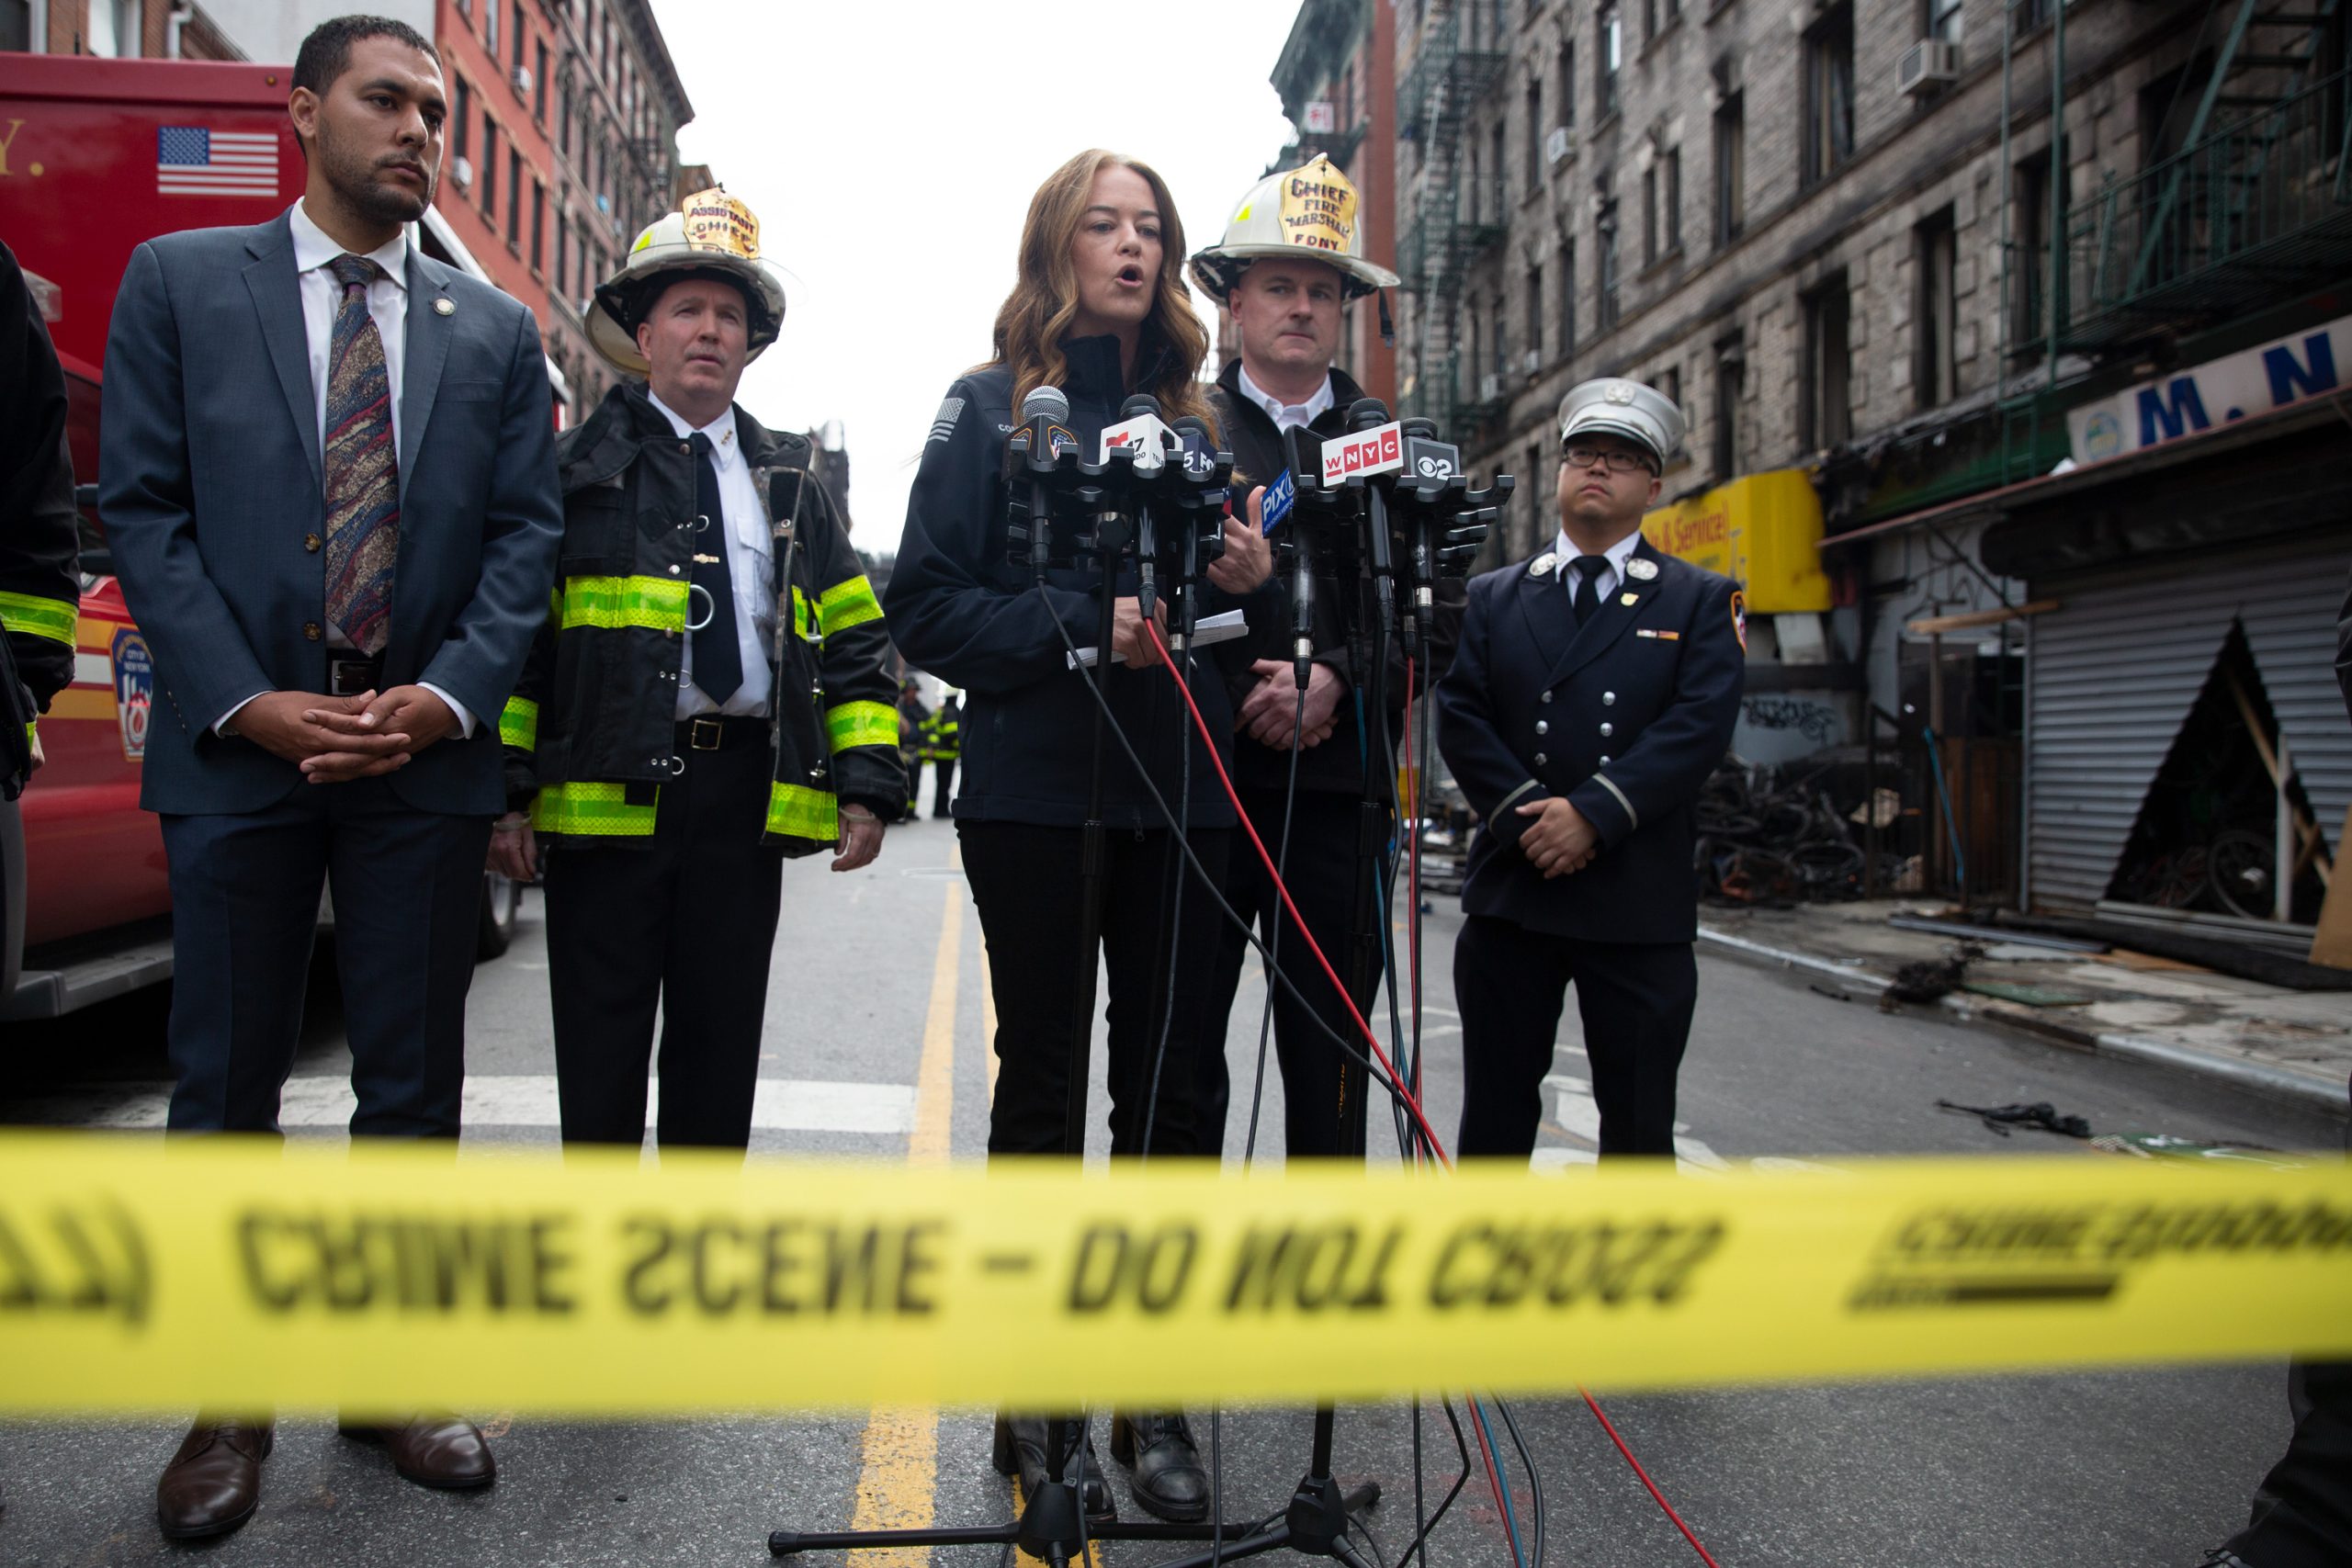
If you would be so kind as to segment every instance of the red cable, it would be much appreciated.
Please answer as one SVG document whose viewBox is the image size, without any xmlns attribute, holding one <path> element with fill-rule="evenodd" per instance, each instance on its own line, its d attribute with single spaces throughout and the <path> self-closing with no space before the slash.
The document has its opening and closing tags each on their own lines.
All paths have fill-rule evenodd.
<svg viewBox="0 0 2352 1568">
<path fill-rule="evenodd" d="M 1721 1568 L 1719 1564 L 1660 1491 L 1589 1392 L 1580 1385 L 1579 1392 L 1591 1411 L 1654 1500 L 1674 1524 L 1708 1568 Z"/>
<path fill-rule="evenodd" d="M 1155 624 L 1148 618 L 1141 622 L 1191 713 L 1223 789 L 1236 809 L 1237 816 L 1306 943 L 1368 1044 L 1373 1056 L 1387 1073 L 1394 1092 L 1406 1104 L 1441 1163 L 1451 1168 L 1451 1163 L 1419 1102 L 1382 1047 L 1376 1034 L 1359 1010 L 1307 927 L 1240 801 L 1219 756 L 1216 739 Z"/>
</svg>

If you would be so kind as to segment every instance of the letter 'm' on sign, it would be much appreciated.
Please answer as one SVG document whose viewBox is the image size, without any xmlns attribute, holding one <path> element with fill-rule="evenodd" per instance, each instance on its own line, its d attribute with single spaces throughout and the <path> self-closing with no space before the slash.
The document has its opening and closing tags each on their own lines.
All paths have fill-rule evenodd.
<svg viewBox="0 0 2352 1568">
<path fill-rule="evenodd" d="M 2141 423 L 2139 444 L 2143 446 L 2178 437 L 2190 431 L 2204 431 L 2211 425 L 2193 376 L 2173 378 L 2161 393 L 2154 387 L 2141 389 L 2137 400 Z"/>
</svg>

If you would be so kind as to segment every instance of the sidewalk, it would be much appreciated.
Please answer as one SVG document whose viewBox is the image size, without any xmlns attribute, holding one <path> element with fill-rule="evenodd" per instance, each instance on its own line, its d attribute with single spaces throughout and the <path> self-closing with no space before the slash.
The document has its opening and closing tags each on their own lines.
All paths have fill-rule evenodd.
<svg viewBox="0 0 2352 1568">
<path fill-rule="evenodd" d="M 2014 1028 L 2072 1049 L 2156 1062 L 2346 1116 L 2352 1066 L 2352 993 L 2300 993 L 2118 948 L 2100 955 L 2037 946 L 2019 942 L 1977 941 L 1984 955 L 1967 964 L 1962 986 L 1931 1003 L 1894 1005 L 1941 1008 L 1960 1020 Z M 1785 910 L 1702 906 L 1700 951 L 1798 970 L 1860 998 L 1883 992 L 1901 964 L 1950 958 L 1963 939 L 1890 926 L 1892 915 L 1957 919 L 1941 905 L 1910 899 L 1798 906 Z"/>
</svg>

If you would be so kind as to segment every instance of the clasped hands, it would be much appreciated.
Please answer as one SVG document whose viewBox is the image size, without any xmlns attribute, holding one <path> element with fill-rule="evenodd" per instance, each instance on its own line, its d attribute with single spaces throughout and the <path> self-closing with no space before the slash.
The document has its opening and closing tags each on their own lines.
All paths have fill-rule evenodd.
<svg viewBox="0 0 2352 1568">
<path fill-rule="evenodd" d="M 1579 871 L 1591 862 L 1600 847 L 1597 829 L 1564 797 L 1555 796 L 1515 807 L 1518 816 L 1534 818 L 1522 831 L 1517 844 L 1521 852 L 1548 880 Z"/>
<path fill-rule="evenodd" d="M 235 731 L 277 756 L 298 764 L 308 782 L 316 784 L 341 783 L 389 773 L 406 764 L 415 753 L 459 730 L 457 716 L 443 700 L 425 688 L 412 684 L 347 696 L 299 692 L 271 692 L 254 697 L 235 714 Z"/>
</svg>

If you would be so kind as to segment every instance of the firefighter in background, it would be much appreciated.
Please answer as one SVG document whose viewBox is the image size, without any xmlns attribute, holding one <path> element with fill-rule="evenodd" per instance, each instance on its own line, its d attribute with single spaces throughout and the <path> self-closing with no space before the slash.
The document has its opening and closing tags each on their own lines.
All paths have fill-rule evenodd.
<svg viewBox="0 0 2352 1568">
<path fill-rule="evenodd" d="M 759 256 L 757 219 L 721 188 L 695 194 L 642 232 L 588 313 L 592 343 L 626 377 L 559 446 L 566 526 L 551 614 L 500 728 L 508 749 L 510 812 L 493 838 L 492 867 L 528 879 L 544 837 L 549 966 L 561 1122 L 565 1140 L 638 1145 L 643 1138 L 655 1012 L 662 1012 L 659 1137 L 662 1145 L 748 1146 L 784 859 L 832 849 L 835 872 L 871 863 L 905 795 L 880 609 L 800 435 L 767 431 L 733 400 L 745 365 L 776 338 L 786 304 L 781 288 Z"/>
<path fill-rule="evenodd" d="M 7 634 L 0 642 L 0 797 L 12 801 L 41 762 L 35 719 L 73 679 L 79 592 L 77 524 L 66 434 L 68 402 L 62 371 L 20 266 L 5 246 L 0 244 L 0 625 Z"/>
<path fill-rule="evenodd" d="M 954 776 L 960 753 L 959 745 L 961 702 L 959 694 L 950 688 L 944 696 L 940 707 L 922 721 L 922 758 L 933 764 L 935 786 L 933 817 L 943 819 L 949 818 Z"/>
<path fill-rule="evenodd" d="M 921 698 L 919 683 L 911 675 L 901 679 L 898 705 L 898 744 L 907 780 L 907 817 L 910 819 L 919 817 L 919 793 L 923 764 L 928 757 L 925 739 L 930 720 L 930 711 Z"/>
</svg>

